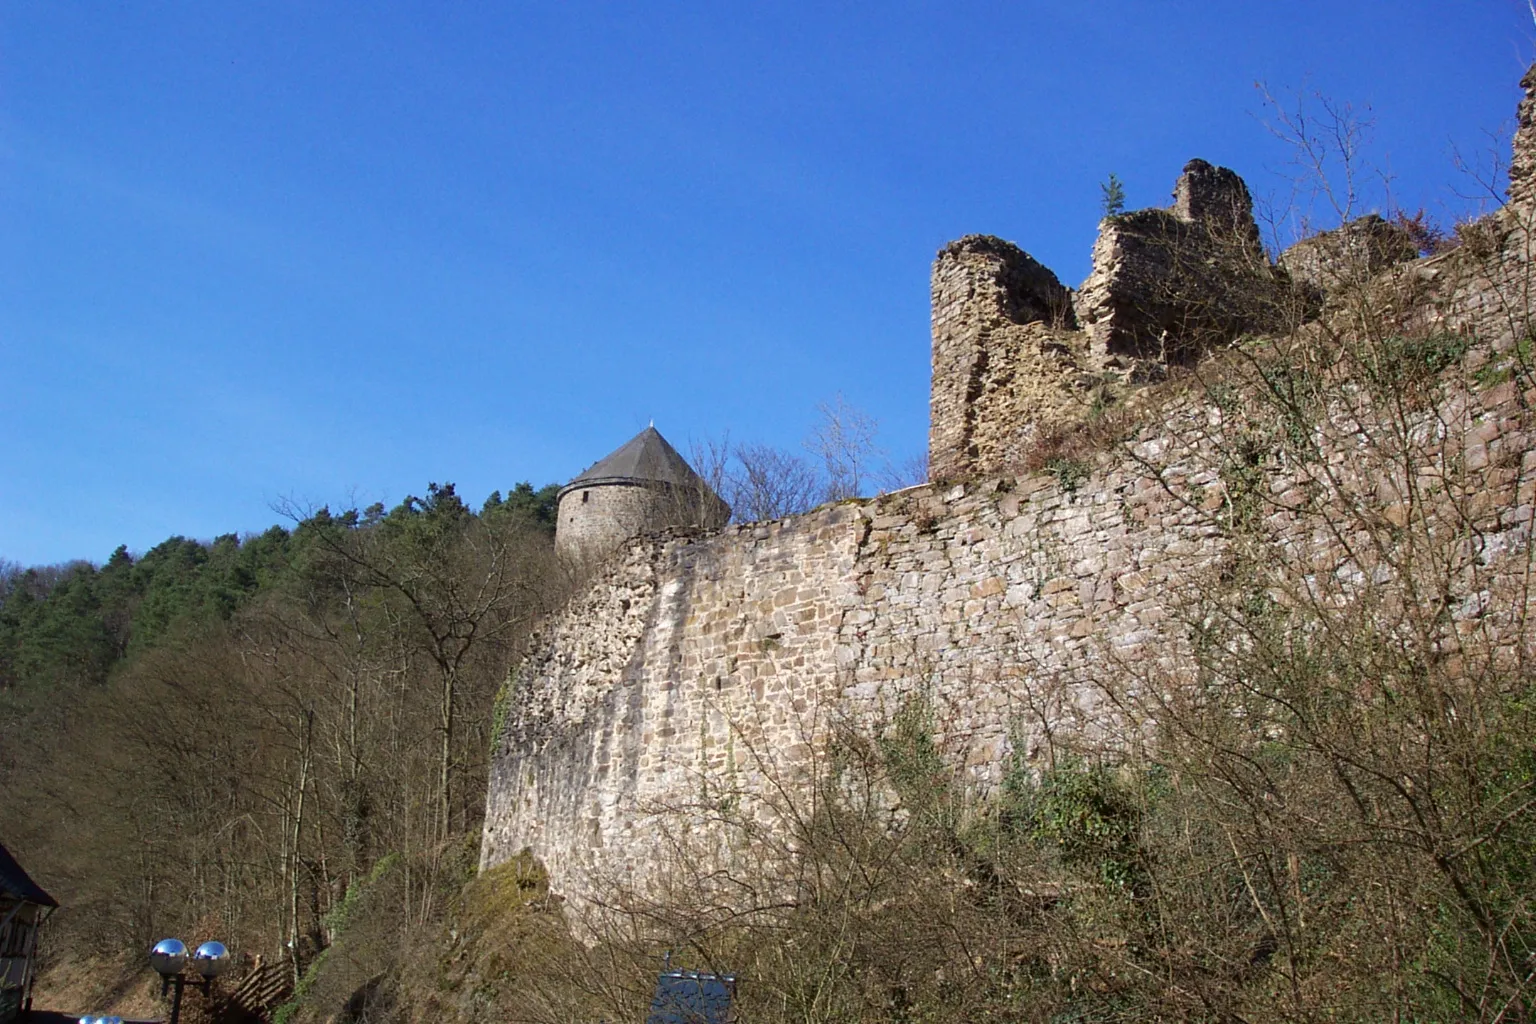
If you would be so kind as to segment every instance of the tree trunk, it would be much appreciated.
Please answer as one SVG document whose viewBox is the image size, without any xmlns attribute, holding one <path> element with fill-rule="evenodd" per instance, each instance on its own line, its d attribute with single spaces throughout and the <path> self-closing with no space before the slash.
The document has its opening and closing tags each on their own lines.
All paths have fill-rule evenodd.
<svg viewBox="0 0 1536 1024">
<path fill-rule="evenodd" d="M 453 734 L 455 722 L 454 706 L 456 689 L 456 673 L 450 670 L 444 673 L 441 701 L 441 738 L 439 790 L 439 813 L 441 828 L 441 839 L 445 842 L 452 833 L 451 808 L 452 787 L 451 772 Z"/>
</svg>

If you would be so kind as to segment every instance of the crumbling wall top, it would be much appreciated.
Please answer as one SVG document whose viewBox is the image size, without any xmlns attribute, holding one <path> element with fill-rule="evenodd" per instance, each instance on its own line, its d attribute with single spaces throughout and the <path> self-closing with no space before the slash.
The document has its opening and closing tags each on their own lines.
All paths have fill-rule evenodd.
<svg viewBox="0 0 1536 1024">
<path fill-rule="evenodd" d="M 932 277 L 932 375 L 929 452 L 930 472 L 935 479 L 959 479 L 1002 468 L 1018 447 L 1020 425 L 1050 414 L 1060 402 L 1056 346 L 1045 336 L 1073 325 L 1070 293 L 1055 274 L 1015 244 L 990 235 L 968 235 L 943 247 L 934 262 Z"/>
<path fill-rule="evenodd" d="M 1266 326 L 1276 299 L 1278 283 L 1261 244 L 1247 184 L 1233 171 L 1197 158 L 1186 164 L 1174 188 L 1172 208 L 1139 210 L 1103 219 L 1093 253 L 1093 270 L 1075 295 L 1076 317 L 1086 330 L 1093 359 L 1102 366 L 1133 368 L 1142 363 L 1190 363 L 1211 347 Z"/>
<path fill-rule="evenodd" d="M 1230 169 L 1213 165 L 1196 157 L 1188 162 L 1176 182 L 1173 194 L 1173 214 L 1183 221 L 1203 224 L 1211 233 L 1251 240 L 1256 246 L 1259 242 L 1259 233 L 1253 214 L 1253 199 L 1242 178 Z"/>
<path fill-rule="evenodd" d="M 1343 224 L 1334 230 L 1319 233 L 1294 244 L 1280 254 L 1279 263 L 1294 283 L 1324 293 L 1341 286 L 1358 286 L 1386 267 L 1413 260 L 1419 256 L 1419 250 L 1407 230 L 1374 212 Z"/>
<path fill-rule="evenodd" d="M 1512 202 L 1523 205 L 1536 203 L 1536 64 L 1533 64 L 1519 83 L 1526 93 L 1518 107 L 1516 132 L 1513 142 L 1513 150 L 1509 172 L 1509 194 Z"/>
<path fill-rule="evenodd" d="M 1188 365 L 1245 335 L 1283 332 L 1321 313 L 1330 293 L 1365 285 L 1389 267 L 1418 259 L 1420 247 L 1406 229 L 1373 213 L 1303 241 L 1282 254 L 1277 268 L 1262 243 L 1249 189 L 1237 172 L 1198 158 L 1186 163 L 1173 188 L 1171 206 L 1124 212 L 1101 220 L 1091 274 L 1074 293 L 1062 287 L 1056 276 L 1011 242 L 988 235 L 968 235 L 941 248 L 933 270 L 933 381 L 931 397 L 930 470 L 935 479 L 959 479 L 1012 469 L 1022 452 L 1034 459 L 1033 439 L 1061 426 L 1062 420 L 1103 406 L 1105 390 L 1161 378 L 1172 365 Z M 1510 168 L 1510 209 L 1524 213 L 1536 206 L 1536 69 L 1534 64 L 1521 81 L 1524 90 Z"/>
<path fill-rule="evenodd" d="M 979 299 L 985 293 L 983 318 L 999 317 L 1017 324 L 1039 321 L 1060 324 L 1071 316 L 1070 293 L 1054 273 L 1014 243 L 992 235 L 970 234 L 947 244 L 938 253 L 935 266 L 935 288 L 941 278 L 950 278 L 939 268 L 961 264 L 969 268 L 964 276 L 971 279 L 953 297 L 957 299 Z"/>
</svg>

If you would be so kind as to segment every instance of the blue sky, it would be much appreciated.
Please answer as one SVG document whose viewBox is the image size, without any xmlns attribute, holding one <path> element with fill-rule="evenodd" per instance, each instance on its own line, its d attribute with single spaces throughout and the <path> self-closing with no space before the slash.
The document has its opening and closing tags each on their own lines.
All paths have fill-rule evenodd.
<svg viewBox="0 0 1536 1024">
<path fill-rule="evenodd" d="M 276 501 L 389 503 L 449 480 L 472 502 L 518 481 L 564 481 L 653 421 L 675 444 L 721 435 L 797 448 L 821 403 L 839 393 L 879 421 L 883 444 L 899 460 L 926 446 L 929 262 L 942 243 L 972 231 L 1013 239 L 1074 286 L 1086 275 L 1104 178 L 1117 173 L 1133 207 L 1164 204 L 1181 165 L 1195 155 L 1237 169 L 1258 196 L 1284 192 L 1285 150 L 1266 131 L 1256 81 L 1289 96 L 1304 86 L 1371 111 L 1373 163 L 1391 171 L 1396 202 L 1450 219 L 1467 210 L 1451 151 L 1477 152 L 1512 119 L 1520 75 L 1536 53 L 1536 24 L 1526 0 L 1462 2 L 737 3 L 124 3 L 11 0 L 0 10 L 0 506 L 0 557 L 28 564 L 146 549 L 174 533 L 203 538 L 267 527 Z"/>
</svg>

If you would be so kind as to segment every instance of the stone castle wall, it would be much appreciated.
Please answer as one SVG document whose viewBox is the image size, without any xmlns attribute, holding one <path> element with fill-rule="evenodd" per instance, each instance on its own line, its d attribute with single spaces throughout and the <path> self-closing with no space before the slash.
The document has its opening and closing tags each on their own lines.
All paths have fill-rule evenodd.
<svg viewBox="0 0 1536 1024">
<path fill-rule="evenodd" d="M 767 794 L 794 789 L 838 721 L 878 723 L 916 696 L 941 709 L 939 739 L 982 789 L 996 781 L 1005 755 L 1039 756 L 1057 736 L 1091 740 L 1112 718 L 1092 680 L 1106 673 L 1158 665 L 1175 678 L 1189 661 L 1179 617 L 1196 594 L 1221 596 L 1225 569 L 1244 535 L 1233 527 L 1234 490 L 1224 474 L 1248 426 L 1207 391 L 1170 385 L 1135 398 L 1139 423 L 1104 452 L 1061 462 L 1052 473 L 1000 474 L 997 463 L 1028 427 L 1019 419 L 1070 395 L 1083 353 L 1054 350 L 1071 321 L 1044 322 L 1061 307 L 1055 277 L 1009 243 L 974 235 L 941 251 L 934 273 L 934 483 L 879 498 L 841 503 L 782 521 L 733 527 L 703 536 L 655 535 L 630 542 L 542 632 L 509 687 L 493 762 L 481 859 L 489 867 L 528 847 L 548 867 L 553 889 L 572 895 L 595 892 L 611 881 L 644 887 L 666 869 L 658 837 L 681 822 L 702 831 L 727 803 L 743 814 L 769 813 Z M 1458 615 L 1474 618 L 1522 589 L 1536 498 L 1535 388 L 1529 373 L 1505 367 L 1531 335 L 1532 205 L 1523 201 L 1485 224 L 1483 240 L 1448 256 L 1387 268 L 1375 283 L 1401 329 L 1458 332 L 1472 347 L 1461 383 L 1449 382 L 1438 404 L 1418 410 L 1411 433 L 1434 448 L 1422 471 L 1460 473 L 1455 486 L 1480 496 L 1479 549 Z M 1268 543 L 1328 581 L 1359 573 L 1305 505 L 1319 482 L 1280 460 L 1264 469 L 1261 531 Z M 1405 483 L 1351 440 L 1350 413 L 1323 412 L 1326 464 L 1395 521 Z M 1337 302 L 1323 310 L 1321 325 L 1347 335 L 1355 307 Z M 1001 372 L 1010 359 L 1032 382 L 1057 381 L 1055 392 Z M 1536 142 L 1522 130 L 1517 155 Z M 1043 352 L 1048 369 L 1023 365 Z"/>
<path fill-rule="evenodd" d="M 1218 515 L 1228 499 L 1217 466 L 1172 462 L 1157 476 L 1146 471 L 1166 454 L 1160 436 L 1172 417 L 1195 430 L 1210 412 L 1200 403 L 1184 403 L 1072 489 L 1051 475 L 926 487 L 698 538 L 652 538 L 635 541 L 548 630 L 520 671 L 494 764 L 482 854 L 489 866 L 529 847 L 548 868 L 556 890 L 576 894 L 612 879 L 644 886 L 655 869 L 659 823 L 665 816 L 700 822 L 723 795 L 751 801 L 809 768 L 828 728 L 837 720 L 882 721 L 916 694 L 942 708 L 940 742 L 967 761 L 980 788 L 994 781 L 1009 750 L 1037 757 L 1051 732 L 1085 738 L 1107 719 L 1091 674 L 1156 660 L 1175 672 L 1184 654 L 1177 619 L 1193 587 L 1211 584 L 1231 547 Z M 1524 552 L 1536 490 L 1536 462 L 1523 405 L 1536 397 L 1505 383 L 1459 409 L 1474 461 L 1514 465 L 1497 482 L 1515 516 L 1491 529 L 1489 543 L 1508 554 Z M 1334 572 L 1342 562 L 1303 520 L 1280 516 L 1270 526 L 1302 558 L 1317 557 L 1319 572 Z M 1275 494 L 1296 486 L 1294 480 L 1274 479 Z"/>
</svg>

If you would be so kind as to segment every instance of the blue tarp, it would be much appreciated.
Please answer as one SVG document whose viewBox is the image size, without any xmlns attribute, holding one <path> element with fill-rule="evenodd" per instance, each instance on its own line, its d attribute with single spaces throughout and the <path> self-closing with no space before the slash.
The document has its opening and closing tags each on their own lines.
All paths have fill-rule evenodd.
<svg viewBox="0 0 1536 1024">
<path fill-rule="evenodd" d="M 735 976 L 710 974 L 688 971 L 671 971 L 660 974 L 646 1024 L 728 1024 L 736 980 Z"/>
</svg>

